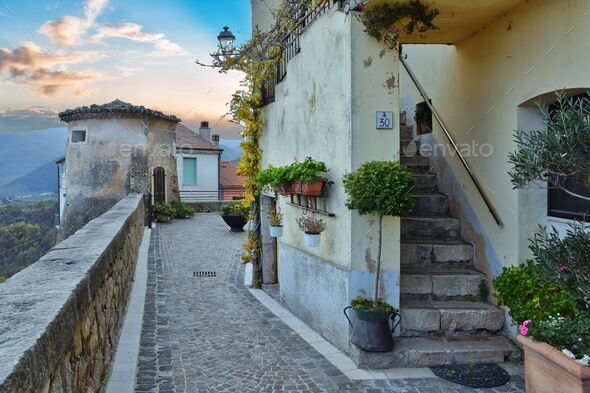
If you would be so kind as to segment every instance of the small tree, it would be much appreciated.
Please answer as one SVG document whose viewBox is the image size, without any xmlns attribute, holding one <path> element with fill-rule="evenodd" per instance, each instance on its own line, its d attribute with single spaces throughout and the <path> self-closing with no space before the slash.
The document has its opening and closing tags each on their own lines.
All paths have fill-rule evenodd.
<svg viewBox="0 0 590 393">
<path fill-rule="evenodd" d="M 379 280 L 381 263 L 382 241 L 382 224 L 384 216 L 398 216 L 403 213 L 411 211 L 414 205 L 412 194 L 415 184 L 415 180 L 411 172 L 398 162 L 386 161 L 373 161 L 362 164 L 358 170 L 345 175 L 343 183 L 348 196 L 346 206 L 352 210 L 357 210 L 362 215 L 370 214 L 378 216 L 378 252 L 377 265 L 375 270 L 373 288 L 373 307 L 377 310 L 379 302 Z"/>
<path fill-rule="evenodd" d="M 573 178 L 590 188 L 590 97 L 566 98 L 563 91 L 558 96 L 557 109 L 552 112 L 546 107 L 538 106 L 544 116 L 547 127 L 541 130 L 529 131 L 520 130 L 516 132 L 515 139 L 518 149 L 509 154 L 509 161 L 513 166 L 513 170 L 509 172 L 513 185 L 517 188 L 522 188 L 533 182 L 547 182 L 548 187 L 558 188 L 573 196 L 587 200 L 590 198 L 577 194 L 565 187 L 566 178 Z"/>
</svg>

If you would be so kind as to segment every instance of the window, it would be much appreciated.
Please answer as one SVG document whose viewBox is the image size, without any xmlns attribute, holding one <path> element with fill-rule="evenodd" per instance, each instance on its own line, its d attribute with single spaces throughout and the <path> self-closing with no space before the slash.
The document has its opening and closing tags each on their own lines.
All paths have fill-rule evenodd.
<svg viewBox="0 0 590 393">
<path fill-rule="evenodd" d="M 183 185 L 197 185 L 197 159 L 195 158 L 183 157 Z"/>
<path fill-rule="evenodd" d="M 71 142 L 74 143 L 82 143 L 86 142 L 86 130 L 74 130 L 72 131 Z"/>
</svg>

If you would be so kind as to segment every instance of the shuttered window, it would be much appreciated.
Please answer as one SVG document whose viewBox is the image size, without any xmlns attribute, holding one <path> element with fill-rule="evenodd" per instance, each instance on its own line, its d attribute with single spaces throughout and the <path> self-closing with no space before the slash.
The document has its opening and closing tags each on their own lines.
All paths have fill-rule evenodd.
<svg viewBox="0 0 590 393">
<path fill-rule="evenodd" d="M 193 158 L 183 157 L 183 184 L 188 186 L 197 184 L 197 159 Z"/>
</svg>

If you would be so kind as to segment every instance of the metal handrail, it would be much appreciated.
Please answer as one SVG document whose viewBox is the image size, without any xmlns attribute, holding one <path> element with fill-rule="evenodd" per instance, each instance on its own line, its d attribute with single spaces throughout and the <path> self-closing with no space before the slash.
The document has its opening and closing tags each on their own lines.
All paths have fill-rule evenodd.
<svg viewBox="0 0 590 393">
<path fill-rule="evenodd" d="M 475 174 L 461 153 L 457 145 L 437 111 L 432 104 L 430 99 L 422 86 L 402 55 L 400 50 L 400 55 L 399 57 L 401 62 L 408 74 L 427 104 L 436 120 L 449 140 L 455 151 L 458 155 L 463 165 L 476 187 L 487 207 L 497 224 L 497 225 L 502 226 L 503 224 L 495 208 L 486 194 Z"/>
</svg>

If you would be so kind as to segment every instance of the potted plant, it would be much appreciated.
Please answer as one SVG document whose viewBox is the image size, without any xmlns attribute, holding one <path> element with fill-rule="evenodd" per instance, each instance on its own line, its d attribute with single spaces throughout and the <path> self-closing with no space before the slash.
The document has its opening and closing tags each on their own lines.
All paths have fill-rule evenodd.
<svg viewBox="0 0 590 393">
<path fill-rule="evenodd" d="M 195 212 L 196 212 L 194 208 L 187 203 L 177 200 L 170 203 L 170 206 L 174 209 L 174 213 L 173 217 L 175 218 L 182 219 L 190 218 L 190 217 L 194 216 Z"/>
<path fill-rule="evenodd" d="M 326 229 L 326 224 L 322 219 L 318 218 L 313 215 L 304 215 L 297 218 L 296 220 L 300 230 L 304 232 L 304 244 L 309 247 L 315 247 L 319 246 L 321 237 L 321 233 Z"/>
<path fill-rule="evenodd" d="M 505 267 L 500 275 L 493 280 L 494 287 L 499 304 L 508 307 L 510 316 L 515 323 L 520 325 L 518 340 L 524 347 L 527 391 L 538 392 L 554 392 L 561 391 L 586 393 L 590 387 L 590 314 L 587 294 L 590 290 L 590 268 L 587 262 L 587 251 L 590 244 L 590 237 L 583 224 L 574 224 L 563 238 L 555 229 L 549 235 L 543 227 L 530 239 L 530 248 L 534 255 L 533 259 L 522 265 Z"/>
<path fill-rule="evenodd" d="M 257 179 L 258 188 L 262 190 L 274 190 L 278 195 L 288 196 L 293 193 L 292 186 L 292 165 L 276 167 L 269 165 L 269 167 L 258 172 Z"/>
<path fill-rule="evenodd" d="M 276 238 L 282 237 L 283 231 L 283 220 L 282 222 L 283 215 L 271 208 L 268 210 L 267 214 L 270 224 L 270 236 Z"/>
<path fill-rule="evenodd" d="M 171 223 L 172 219 L 176 214 L 174 207 L 169 204 L 159 203 L 154 203 L 154 212 L 156 219 L 159 223 Z"/>
<path fill-rule="evenodd" d="M 412 191 L 415 185 L 415 179 L 409 170 L 399 162 L 385 161 L 364 162 L 358 170 L 345 175 L 343 184 L 348 197 L 346 204 L 349 209 L 358 211 L 360 215 L 374 215 L 378 217 L 378 255 L 373 280 L 373 300 L 358 298 L 345 311 L 351 307 L 355 312 L 355 317 L 351 342 L 363 350 L 377 352 L 383 352 L 392 350 L 394 345 L 392 334 L 395 327 L 391 328 L 388 323 L 399 313 L 392 306 L 382 302 L 379 297 L 379 283 L 381 263 L 383 216 L 398 216 L 403 213 L 411 211 L 414 205 Z"/>
<path fill-rule="evenodd" d="M 224 221 L 230 228 L 230 232 L 244 232 L 243 226 L 244 227 L 248 221 L 249 217 L 249 207 L 245 205 L 240 201 L 235 201 L 224 205 L 221 208 L 221 216 Z"/>
<path fill-rule="evenodd" d="M 307 157 L 303 162 L 299 162 L 292 164 L 291 171 L 291 175 L 293 179 L 293 188 L 295 193 L 297 193 L 308 196 L 320 196 L 323 190 L 324 176 L 327 170 L 325 163 L 315 160 L 310 157 Z"/>
</svg>

